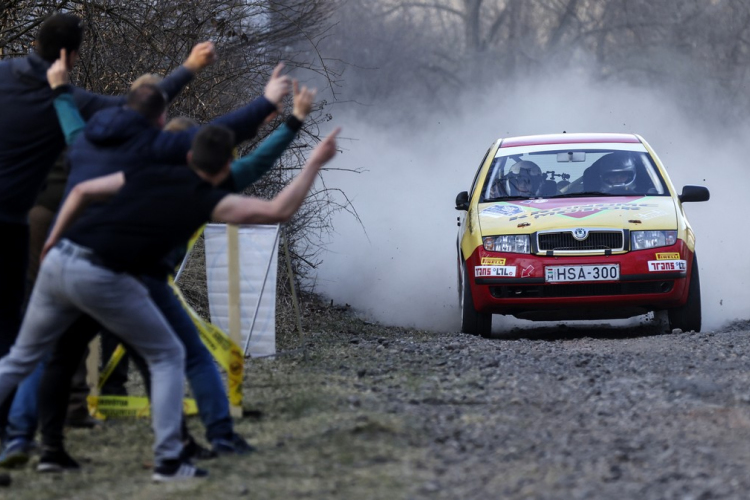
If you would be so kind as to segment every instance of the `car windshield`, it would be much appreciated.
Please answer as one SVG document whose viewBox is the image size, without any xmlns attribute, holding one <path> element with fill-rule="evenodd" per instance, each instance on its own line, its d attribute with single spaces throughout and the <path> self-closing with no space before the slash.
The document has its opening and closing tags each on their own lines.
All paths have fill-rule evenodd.
<svg viewBox="0 0 750 500">
<path fill-rule="evenodd" d="M 482 189 L 480 202 L 496 201 L 506 199 L 599 196 L 625 196 L 668 195 L 662 178 L 647 152 L 609 148 L 580 148 L 555 145 L 543 151 L 532 148 L 508 148 L 507 153 L 500 149 L 491 166 Z"/>
</svg>

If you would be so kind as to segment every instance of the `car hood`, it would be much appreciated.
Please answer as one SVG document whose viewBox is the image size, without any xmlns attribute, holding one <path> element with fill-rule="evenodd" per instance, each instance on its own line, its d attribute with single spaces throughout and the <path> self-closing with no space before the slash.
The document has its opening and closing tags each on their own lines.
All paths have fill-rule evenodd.
<svg viewBox="0 0 750 500">
<path fill-rule="evenodd" d="M 506 234 L 526 234 L 538 231 L 582 227 L 617 228 L 636 230 L 660 229 L 664 230 L 677 229 L 677 219 L 675 203 L 670 196 L 640 196 L 636 197 L 606 197 L 520 200 L 507 202 L 479 203 L 478 208 L 479 224 L 483 235 Z"/>
</svg>

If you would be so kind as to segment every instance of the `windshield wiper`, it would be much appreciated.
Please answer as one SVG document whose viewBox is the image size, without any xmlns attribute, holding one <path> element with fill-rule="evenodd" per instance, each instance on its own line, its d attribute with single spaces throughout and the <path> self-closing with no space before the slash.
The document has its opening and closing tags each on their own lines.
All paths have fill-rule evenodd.
<svg viewBox="0 0 750 500">
<path fill-rule="evenodd" d="M 541 198 L 534 196 L 535 197 L 523 196 L 508 196 L 504 197 L 500 197 L 482 200 L 480 200 L 480 203 L 501 202 L 506 201 L 525 200 L 537 198 Z"/>
<path fill-rule="evenodd" d="M 579 197 L 602 196 L 626 196 L 628 195 L 615 194 L 596 191 L 588 191 L 584 192 L 568 193 L 552 196 L 549 196 L 549 198 L 572 198 Z"/>
</svg>

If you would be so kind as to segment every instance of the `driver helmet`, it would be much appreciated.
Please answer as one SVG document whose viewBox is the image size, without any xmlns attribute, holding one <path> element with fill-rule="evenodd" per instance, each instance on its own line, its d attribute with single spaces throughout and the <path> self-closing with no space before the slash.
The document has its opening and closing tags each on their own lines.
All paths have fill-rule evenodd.
<svg viewBox="0 0 750 500">
<path fill-rule="evenodd" d="M 542 182 L 542 173 L 540 167 L 533 162 L 525 160 L 514 164 L 510 168 L 506 176 L 509 196 L 535 196 Z"/>
<path fill-rule="evenodd" d="M 600 177 L 603 191 L 608 192 L 624 192 L 629 190 L 634 183 L 636 178 L 636 168 L 635 163 L 631 155 L 619 155 L 613 153 L 607 157 L 607 161 L 602 166 L 600 172 Z"/>
</svg>

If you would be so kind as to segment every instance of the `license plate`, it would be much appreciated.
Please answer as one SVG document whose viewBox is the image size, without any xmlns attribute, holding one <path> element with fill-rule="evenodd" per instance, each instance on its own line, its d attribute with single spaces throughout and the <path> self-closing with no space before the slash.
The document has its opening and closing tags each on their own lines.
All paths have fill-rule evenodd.
<svg viewBox="0 0 750 500">
<path fill-rule="evenodd" d="M 564 266 L 553 266 L 545 268 L 545 276 L 546 282 L 565 282 L 588 281 L 606 281 L 619 280 L 619 264 L 610 264 L 606 265 L 586 265 Z"/>
</svg>

